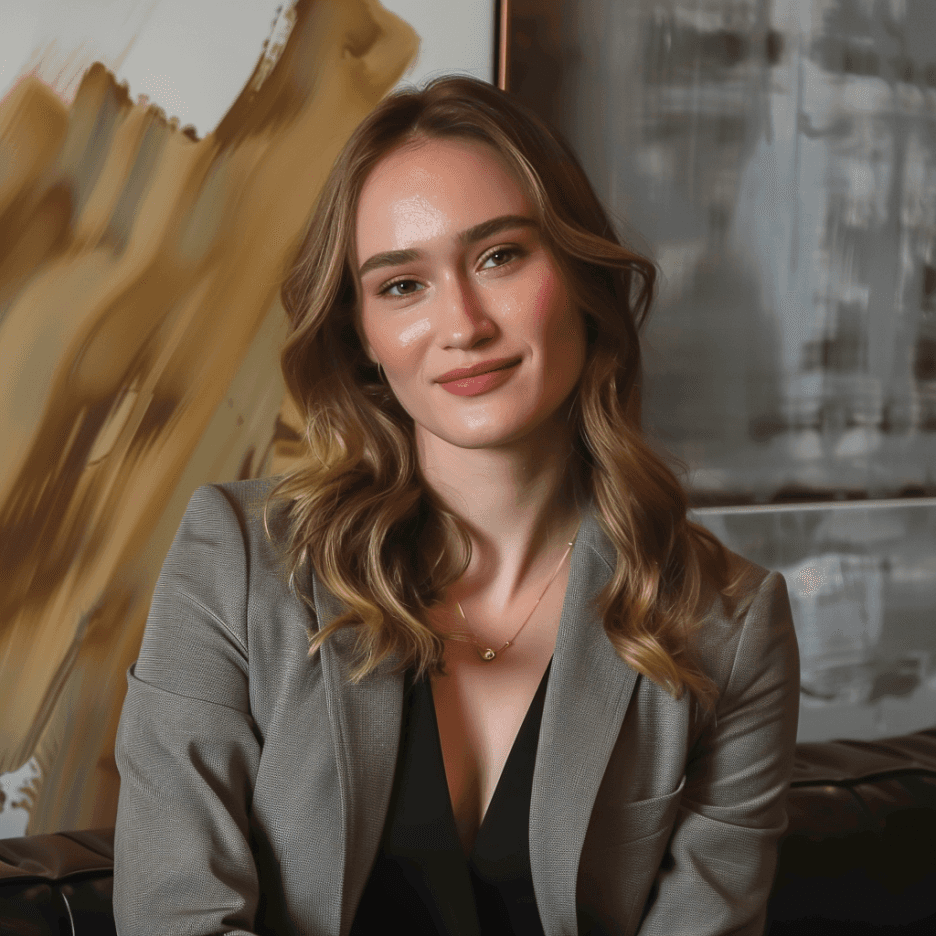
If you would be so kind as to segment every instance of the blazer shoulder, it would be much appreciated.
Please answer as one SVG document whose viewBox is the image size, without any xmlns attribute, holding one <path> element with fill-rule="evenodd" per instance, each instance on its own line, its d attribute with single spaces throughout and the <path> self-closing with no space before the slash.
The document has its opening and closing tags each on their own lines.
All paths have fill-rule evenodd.
<svg viewBox="0 0 936 936">
<path fill-rule="evenodd" d="M 282 475 L 276 476 L 233 481 L 204 485 L 197 490 L 202 492 L 213 490 L 221 492 L 238 512 L 253 515 L 258 507 L 262 509 L 267 502 L 275 488 L 283 479 Z"/>
<path fill-rule="evenodd" d="M 745 619 L 752 605 L 764 591 L 775 589 L 782 583 L 785 592 L 785 583 L 781 574 L 758 564 L 724 546 L 728 561 L 728 577 L 732 587 L 731 595 L 714 594 L 709 613 L 722 620 L 724 625 L 730 629 L 735 627 Z"/>
<path fill-rule="evenodd" d="M 755 658 L 766 652 L 768 646 L 778 640 L 795 646 L 796 640 L 786 583 L 781 573 L 766 568 L 728 549 L 729 578 L 735 586 L 731 595 L 715 593 L 694 634 L 697 658 L 705 671 L 724 689 L 737 665 L 743 642 L 745 656 L 751 655 Z"/>
<path fill-rule="evenodd" d="M 195 528 L 200 539 L 205 536 L 216 540 L 227 549 L 233 549 L 242 553 L 247 562 L 247 574 L 256 574 L 266 570 L 285 574 L 286 552 L 286 514 L 284 502 L 271 496 L 281 476 L 201 485 L 194 491 L 188 505 L 180 533 L 187 528 Z"/>
<path fill-rule="evenodd" d="M 277 540 L 284 530 L 284 503 L 273 496 L 274 490 L 284 476 L 276 476 L 209 484 L 199 487 L 193 495 L 191 505 L 200 500 L 217 503 L 219 495 L 228 504 L 240 522 L 248 546 L 260 537 L 267 538 L 267 529 L 272 539 Z"/>
<path fill-rule="evenodd" d="M 735 576 L 743 582 L 746 589 L 756 590 L 773 571 L 762 566 L 724 546 L 728 556 L 730 575 Z"/>
</svg>

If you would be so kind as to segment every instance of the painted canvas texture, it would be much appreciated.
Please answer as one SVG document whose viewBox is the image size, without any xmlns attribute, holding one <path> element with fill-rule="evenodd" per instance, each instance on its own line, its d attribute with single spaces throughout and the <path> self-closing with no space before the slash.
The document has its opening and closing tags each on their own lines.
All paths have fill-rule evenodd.
<svg viewBox="0 0 936 936">
<path fill-rule="evenodd" d="M 287 323 L 277 295 L 284 265 L 301 234 L 331 163 L 356 125 L 396 83 L 418 53 L 416 30 L 374 0 L 299 0 L 280 8 L 266 43 L 258 36 L 256 66 L 217 125 L 206 131 L 187 125 L 117 79 L 106 62 L 81 60 L 81 51 L 59 58 L 59 71 L 48 67 L 57 50 L 44 47 L 0 102 L 0 563 L 0 774 L 32 763 L 22 805 L 30 811 L 29 833 L 112 825 L 119 780 L 113 760 L 113 742 L 130 664 L 137 652 L 153 586 L 190 494 L 201 483 L 281 472 L 297 454 L 300 428 L 284 392 L 278 358 Z M 141 32 L 147 22 L 123 11 Z"/>
</svg>

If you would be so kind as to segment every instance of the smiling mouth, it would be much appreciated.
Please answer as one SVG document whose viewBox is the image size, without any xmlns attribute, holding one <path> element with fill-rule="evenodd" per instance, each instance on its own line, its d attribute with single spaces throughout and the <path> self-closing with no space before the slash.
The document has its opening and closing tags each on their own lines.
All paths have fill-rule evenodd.
<svg viewBox="0 0 936 936">
<path fill-rule="evenodd" d="M 450 377 L 444 380 L 438 380 L 437 383 L 447 383 L 460 382 L 482 376 L 499 371 L 511 368 L 519 364 L 521 359 L 515 359 L 497 367 L 493 367 L 487 370 L 471 374 Z"/>
<path fill-rule="evenodd" d="M 483 376 L 487 374 L 508 369 L 517 365 L 520 361 L 514 361 L 481 373 L 472 375 L 474 377 Z M 472 379 L 470 378 L 456 378 L 456 380 L 461 379 Z"/>
</svg>

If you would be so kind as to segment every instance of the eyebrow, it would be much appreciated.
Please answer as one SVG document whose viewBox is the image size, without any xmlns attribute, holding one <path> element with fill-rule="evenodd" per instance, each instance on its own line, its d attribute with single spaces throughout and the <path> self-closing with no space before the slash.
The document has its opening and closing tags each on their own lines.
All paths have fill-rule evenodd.
<svg viewBox="0 0 936 936">
<path fill-rule="evenodd" d="M 518 215 L 504 215 L 490 219 L 459 233 L 458 238 L 462 246 L 468 246 L 504 230 L 519 227 L 538 227 L 537 221 L 529 217 Z M 405 249 L 375 254 L 362 264 L 358 274 L 359 278 L 376 269 L 414 262 L 423 258 L 423 253 L 416 249 Z"/>
</svg>

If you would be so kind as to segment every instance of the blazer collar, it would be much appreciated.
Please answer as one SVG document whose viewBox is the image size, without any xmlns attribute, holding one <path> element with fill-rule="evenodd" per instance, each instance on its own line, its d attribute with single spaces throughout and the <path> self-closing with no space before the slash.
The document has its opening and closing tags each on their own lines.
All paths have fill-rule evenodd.
<svg viewBox="0 0 936 936">
<path fill-rule="evenodd" d="M 593 603 L 612 574 L 617 552 L 601 526 L 594 504 L 587 504 L 572 553 L 570 572 L 545 700 L 535 764 L 530 814 L 530 861 L 535 894 L 546 936 L 577 931 L 576 884 L 580 855 L 596 795 L 617 737 L 638 675 L 618 657 L 606 635 Z M 378 849 L 389 802 L 399 743 L 404 677 L 390 673 L 397 660 L 389 659 L 356 686 L 349 681 L 353 663 L 353 634 L 342 630 L 322 646 L 321 660 L 329 720 L 334 740 L 340 790 L 339 819 L 340 850 L 344 857 L 341 893 L 340 934 L 347 935 Z M 324 627 L 347 607 L 312 574 L 312 593 L 320 627 Z"/>
</svg>

